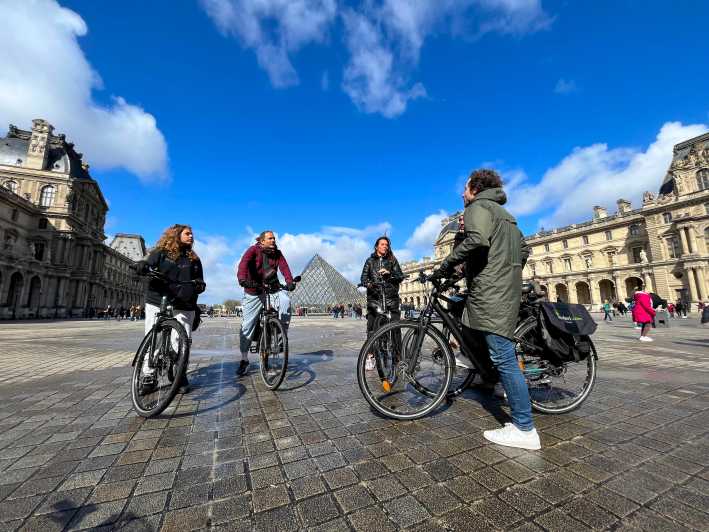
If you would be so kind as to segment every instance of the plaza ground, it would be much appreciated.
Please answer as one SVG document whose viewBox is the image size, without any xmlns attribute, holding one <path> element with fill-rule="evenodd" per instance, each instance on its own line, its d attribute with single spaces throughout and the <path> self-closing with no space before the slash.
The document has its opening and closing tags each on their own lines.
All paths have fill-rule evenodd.
<svg viewBox="0 0 709 532">
<path fill-rule="evenodd" d="M 129 394 L 130 361 L 142 334 L 143 323 L 91 321 L 0 323 L 0 530 L 124 529 L 129 530 L 387 530 L 708 530 L 709 518 L 709 330 L 700 326 L 697 318 L 673 321 L 671 328 L 653 330 L 654 344 L 640 344 L 629 320 L 601 323 L 595 339 L 599 354 L 599 380 L 590 398 L 579 410 L 563 416 L 534 416 L 544 446 L 541 451 L 521 451 L 488 444 L 481 436 L 484 429 L 497 427 L 506 417 L 506 405 L 473 389 L 424 420 L 403 423 L 377 417 L 363 400 L 353 375 L 356 357 L 364 336 L 364 321 L 323 318 L 294 318 L 290 332 L 291 360 L 288 379 L 277 393 L 265 390 L 253 365 L 247 378 L 235 379 L 239 320 L 207 319 L 195 335 L 190 370 L 193 393 L 178 397 L 162 417 L 145 421 L 133 413 Z"/>
</svg>

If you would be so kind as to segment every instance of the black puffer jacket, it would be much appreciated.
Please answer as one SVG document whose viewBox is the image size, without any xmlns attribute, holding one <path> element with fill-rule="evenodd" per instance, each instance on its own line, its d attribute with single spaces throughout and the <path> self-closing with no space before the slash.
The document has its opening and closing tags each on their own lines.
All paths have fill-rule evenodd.
<svg viewBox="0 0 709 532">
<path fill-rule="evenodd" d="M 383 281 L 388 310 L 398 310 L 400 305 L 399 292 L 399 286 L 405 277 L 402 272 L 397 259 L 392 256 L 390 258 L 380 257 L 374 252 L 365 262 L 361 276 L 361 284 L 367 287 L 367 303 L 368 309 L 381 303 L 381 285 L 373 284 Z M 391 273 L 384 278 L 378 273 L 380 269 L 385 269 Z"/>
<path fill-rule="evenodd" d="M 162 297 L 167 296 L 169 305 L 172 305 L 175 310 L 193 310 L 196 306 L 198 295 L 204 291 L 206 287 L 204 283 L 202 265 L 199 259 L 191 261 L 184 251 L 176 261 L 171 260 L 163 250 L 154 250 L 141 262 L 156 269 L 168 279 L 167 283 L 152 279 L 147 287 L 145 299 L 148 304 L 160 306 Z M 200 281 L 195 283 L 189 281 Z"/>
</svg>

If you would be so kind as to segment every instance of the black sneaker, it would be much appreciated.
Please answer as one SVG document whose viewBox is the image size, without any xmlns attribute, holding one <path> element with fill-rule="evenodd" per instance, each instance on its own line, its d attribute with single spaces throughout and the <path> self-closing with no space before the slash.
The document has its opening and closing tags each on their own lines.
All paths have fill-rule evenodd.
<svg viewBox="0 0 709 532">
<path fill-rule="evenodd" d="M 142 381 L 139 388 L 139 394 L 142 396 L 148 395 L 152 393 L 157 390 L 157 380 L 155 374 L 151 375 L 146 375 L 142 377 Z"/>
<path fill-rule="evenodd" d="M 239 376 L 243 376 L 247 373 L 248 365 L 249 367 L 249 362 L 245 360 L 241 360 L 239 364 L 239 366 L 236 371 L 236 375 Z"/>
</svg>

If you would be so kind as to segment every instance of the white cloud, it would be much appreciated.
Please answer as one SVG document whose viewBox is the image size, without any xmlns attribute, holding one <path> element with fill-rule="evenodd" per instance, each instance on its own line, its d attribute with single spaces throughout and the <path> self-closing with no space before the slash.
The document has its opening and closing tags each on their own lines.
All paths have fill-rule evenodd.
<svg viewBox="0 0 709 532">
<path fill-rule="evenodd" d="M 254 50 L 259 64 L 268 74 L 273 87 L 285 87 L 299 83 L 298 75 L 290 60 L 290 56 L 308 44 L 325 41 L 330 24 L 335 18 L 337 5 L 335 0 L 200 0 L 203 7 L 223 34 L 236 36 L 244 46 Z"/>
<path fill-rule="evenodd" d="M 298 76 L 290 57 L 309 43 L 326 43 L 330 30 L 339 18 L 344 24 L 345 43 L 350 55 L 343 74 L 342 88 L 360 110 L 392 118 L 402 114 L 410 101 L 426 96 L 426 89 L 421 83 L 412 81 L 411 77 L 418 64 L 421 50 L 427 37 L 438 30 L 456 35 L 479 36 L 490 32 L 518 36 L 548 28 L 552 19 L 545 13 L 539 0 L 362 0 L 338 11 L 337 0 L 200 0 L 203 7 L 222 33 L 237 37 L 245 48 L 254 49 L 260 66 L 267 72 L 274 88 L 298 84 Z M 329 78 L 322 77 L 321 85 L 325 91 L 329 85 Z"/>
<path fill-rule="evenodd" d="M 567 80 L 562 78 L 557 81 L 554 90 L 555 93 L 564 95 L 569 93 L 576 92 L 578 88 L 574 80 Z"/>
<path fill-rule="evenodd" d="M 449 215 L 442 210 L 436 213 L 427 216 L 421 224 L 417 226 L 412 235 L 407 241 L 406 245 L 407 249 L 413 251 L 412 256 L 415 256 L 417 251 L 422 255 L 431 254 L 433 250 L 433 245 L 439 234 L 442 228 L 441 221 Z"/>
<path fill-rule="evenodd" d="M 657 191 L 671 161 L 674 145 L 680 142 L 708 131 L 709 127 L 704 124 L 684 125 L 679 122 L 667 122 L 662 126 L 655 139 L 645 150 L 627 147 L 609 148 L 607 144 L 601 143 L 576 148 L 558 164 L 546 171 L 538 183 L 533 184 L 524 179 L 524 174 L 517 174 L 518 179 L 507 187 L 510 211 L 517 216 L 534 214 L 551 209 L 551 213 L 540 219 L 540 226 L 555 227 L 588 219 L 595 204 L 613 208 L 620 197 L 629 200 L 639 208 L 642 194 L 646 190 Z"/>
<path fill-rule="evenodd" d="M 111 105 L 105 106 L 94 101 L 93 90 L 104 88 L 98 73 L 92 69 L 79 45 L 78 38 L 86 35 L 88 29 L 84 21 L 77 13 L 62 7 L 54 0 L 2 0 L 0 4 L 0 32 L 3 37 L 4 54 L 0 71 L 0 124 L 14 123 L 23 129 L 29 127 L 33 118 L 45 118 L 56 127 L 58 133 L 66 133 L 69 140 L 76 143 L 77 149 L 85 154 L 85 160 L 96 168 L 125 168 L 145 180 L 167 177 L 167 145 L 154 117 L 138 106 L 129 103 L 119 96 L 113 96 Z"/>
</svg>

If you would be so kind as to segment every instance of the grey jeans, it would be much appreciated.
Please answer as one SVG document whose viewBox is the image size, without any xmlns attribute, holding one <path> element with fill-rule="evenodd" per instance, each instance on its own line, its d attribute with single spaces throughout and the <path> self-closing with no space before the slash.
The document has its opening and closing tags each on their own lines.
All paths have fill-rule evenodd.
<svg viewBox="0 0 709 532">
<path fill-rule="evenodd" d="M 240 351 L 242 355 L 247 355 L 257 325 L 260 313 L 265 304 L 265 294 L 253 295 L 245 293 L 242 299 L 242 310 L 243 314 L 240 332 Z M 271 306 L 278 311 L 279 317 L 287 331 L 290 321 L 290 298 L 283 292 L 271 295 Z"/>
</svg>

